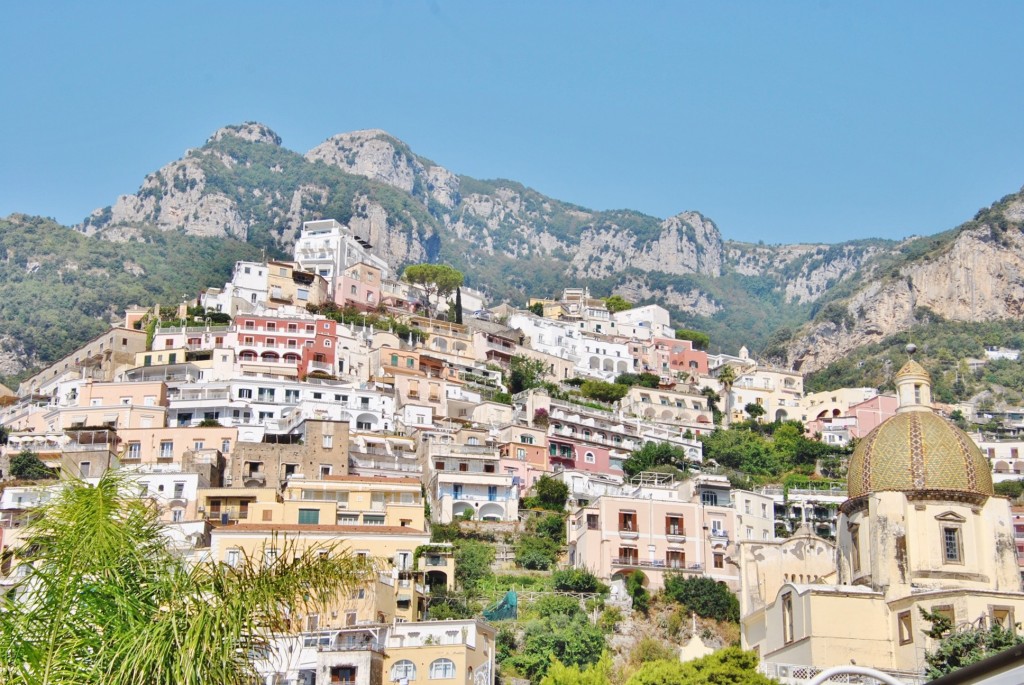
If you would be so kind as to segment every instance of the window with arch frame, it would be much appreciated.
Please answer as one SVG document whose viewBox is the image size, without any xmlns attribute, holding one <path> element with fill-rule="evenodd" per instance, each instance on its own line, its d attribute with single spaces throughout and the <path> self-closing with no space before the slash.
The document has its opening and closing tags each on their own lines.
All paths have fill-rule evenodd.
<svg viewBox="0 0 1024 685">
<path fill-rule="evenodd" d="M 405 679 L 412 682 L 416 677 L 416 668 L 414 662 L 404 659 L 394 663 L 391 670 L 391 680 L 398 681 Z"/>
<path fill-rule="evenodd" d="M 445 658 L 438 658 L 430 664 L 430 679 L 451 679 L 455 678 L 456 673 L 455 665 L 452 660 Z"/>
</svg>

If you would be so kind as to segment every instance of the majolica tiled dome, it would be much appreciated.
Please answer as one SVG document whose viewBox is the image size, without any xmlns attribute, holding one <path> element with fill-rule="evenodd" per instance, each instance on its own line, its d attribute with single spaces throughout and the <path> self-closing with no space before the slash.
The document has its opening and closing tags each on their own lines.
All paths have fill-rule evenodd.
<svg viewBox="0 0 1024 685">
<path fill-rule="evenodd" d="M 885 491 L 945 491 L 987 496 L 994 495 L 990 468 L 981 451 L 965 433 L 950 422 L 935 414 L 931 407 L 921 403 L 922 389 L 925 403 L 930 399 L 928 374 L 919 364 L 911 360 L 895 375 L 901 402 L 899 413 L 883 422 L 861 441 L 850 458 L 848 472 L 848 496 L 852 499 L 872 492 Z"/>
</svg>

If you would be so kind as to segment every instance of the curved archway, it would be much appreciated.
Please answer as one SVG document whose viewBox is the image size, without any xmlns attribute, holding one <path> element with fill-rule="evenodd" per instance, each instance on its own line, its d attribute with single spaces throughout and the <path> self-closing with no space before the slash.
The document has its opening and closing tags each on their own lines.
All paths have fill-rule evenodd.
<svg viewBox="0 0 1024 685">
<path fill-rule="evenodd" d="M 784 421 L 788 419 L 788 413 L 783 409 L 778 409 L 775 414 L 775 420 L 780 422 Z"/>
<path fill-rule="evenodd" d="M 257 355 L 255 351 L 251 350 L 242 350 L 239 354 L 239 361 L 254 361 L 257 359 Z"/>
<path fill-rule="evenodd" d="M 591 356 L 589 360 L 589 368 L 596 370 L 600 368 L 600 359 L 596 356 Z"/>
<path fill-rule="evenodd" d="M 626 362 L 621 360 L 616 363 L 616 370 L 621 373 L 628 372 L 629 368 Z"/>
<path fill-rule="evenodd" d="M 994 472 L 998 474 L 1009 473 L 1009 467 L 1007 462 L 1000 460 L 995 463 L 994 468 Z"/>
<path fill-rule="evenodd" d="M 614 362 L 610 359 L 605 359 L 602 364 L 602 370 L 610 372 L 614 371 Z"/>
<path fill-rule="evenodd" d="M 472 513 L 475 518 L 475 511 L 472 505 L 466 502 L 454 502 L 452 510 L 454 518 L 461 518 L 465 516 L 465 512 L 468 511 Z"/>
<path fill-rule="evenodd" d="M 276 352 L 271 352 L 267 351 L 269 352 L 264 352 L 261 356 L 261 361 L 266 362 L 275 363 L 279 361 L 280 357 Z"/>
<path fill-rule="evenodd" d="M 661 419 L 665 421 L 669 421 L 673 419 L 673 414 L 671 410 L 666 409 L 661 412 Z"/>
<path fill-rule="evenodd" d="M 283 360 L 286 363 L 297 364 L 301 361 L 299 355 L 292 353 L 288 353 L 284 355 Z"/>
<path fill-rule="evenodd" d="M 503 519 L 505 512 L 503 506 L 499 504 L 491 502 L 489 502 L 480 507 L 478 519 L 488 521 L 499 521 Z"/>
</svg>

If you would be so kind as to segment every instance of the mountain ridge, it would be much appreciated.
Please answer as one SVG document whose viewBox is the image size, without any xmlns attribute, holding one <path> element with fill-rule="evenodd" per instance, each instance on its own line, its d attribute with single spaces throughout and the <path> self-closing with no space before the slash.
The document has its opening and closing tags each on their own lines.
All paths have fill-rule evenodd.
<svg viewBox="0 0 1024 685">
<path fill-rule="evenodd" d="M 93 212 L 74 228 L 89 237 L 120 242 L 137 242 L 157 231 L 204 239 L 236 241 L 275 256 L 287 255 L 304 220 L 335 218 L 375 245 L 378 253 L 396 269 L 421 261 L 447 261 L 467 274 L 467 282 L 497 301 L 523 302 L 526 296 L 552 296 L 568 285 L 589 285 L 597 295 L 620 294 L 637 303 L 657 302 L 669 308 L 677 326 L 705 329 L 723 351 L 735 351 L 742 343 L 768 361 L 814 370 L 843 355 L 853 339 L 869 343 L 880 320 L 886 333 L 913 324 L 902 295 L 885 279 L 898 280 L 901 269 L 914 274 L 916 261 L 959 238 L 962 227 L 931 236 L 903 240 L 863 239 L 831 244 L 758 244 L 724 239 L 715 221 L 697 211 L 684 211 L 663 219 L 632 210 L 594 210 L 552 198 L 518 182 L 505 179 L 482 180 L 458 174 L 412 151 L 406 143 L 379 128 L 335 134 L 302 154 L 285 148 L 269 125 L 251 122 L 219 128 L 199 146 L 145 177 L 137 191 Z M 897 313 L 887 318 L 868 306 L 883 292 Z M 934 297 L 927 300 L 936 315 L 948 316 Z M 1018 317 L 1019 312 L 989 307 L 983 310 Z M 992 250 L 986 258 L 999 262 L 999 250 Z M 993 287 L 974 288 L 993 297 Z M 927 279 L 942 282 L 934 268 Z M 1014 250 L 1013 238 L 1004 248 Z"/>
</svg>

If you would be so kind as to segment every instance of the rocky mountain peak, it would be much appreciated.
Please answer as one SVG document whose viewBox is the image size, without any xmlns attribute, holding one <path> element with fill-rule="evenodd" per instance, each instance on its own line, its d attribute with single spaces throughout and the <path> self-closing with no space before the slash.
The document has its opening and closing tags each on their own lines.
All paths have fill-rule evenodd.
<svg viewBox="0 0 1024 685">
<path fill-rule="evenodd" d="M 236 137 L 249 142 L 269 144 L 280 147 L 282 140 L 270 127 L 258 122 L 246 122 L 239 125 L 230 125 L 220 128 L 207 140 L 207 144 L 221 140 L 226 137 Z"/>
</svg>

